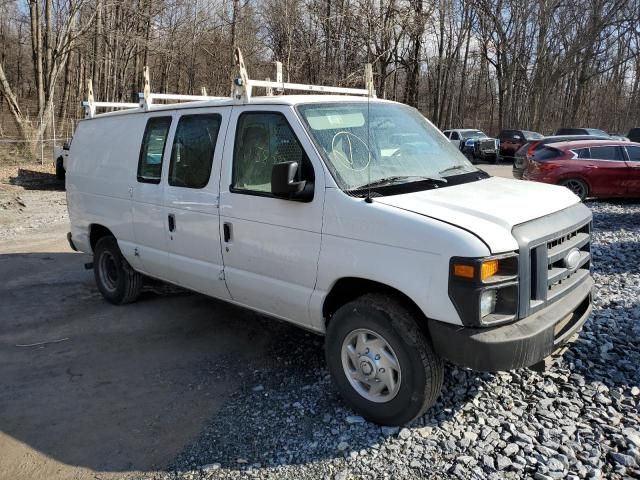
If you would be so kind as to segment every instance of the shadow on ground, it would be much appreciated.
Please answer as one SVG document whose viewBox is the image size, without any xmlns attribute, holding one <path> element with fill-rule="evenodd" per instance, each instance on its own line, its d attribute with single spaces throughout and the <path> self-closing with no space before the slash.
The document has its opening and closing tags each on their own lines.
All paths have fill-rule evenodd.
<svg viewBox="0 0 640 480">
<path fill-rule="evenodd" d="M 0 432 L 27 447 L 22 452 L 0 435 L 4 472 L 16 479 L 28 464 L 35 478 L 44 474 L 33 467 L 33 449 L 68 466 L 107 472 L 130 472 L 192 467 L 191 463 L 218 462 L 230 468 L 243 468 L 238 459 L 254 463 L 300 463 L 339 456 L 335 443 L 343 437 L 351 449 L 366 448 L 380 441 L 385 434 L 373 423 L 351 436 L 345 417 L 352 414 L 340 400 L 325 369 L 321 337 L 203 296 L 156 284 L 148 288 L 138 303 L 118 308 L 106 303 L 95 290 L 92 273 L 82 269 L 87 256 L 71 253 L 0 254 L 0 270 L 5 278 L 0 285 L 0 352 Z M 417 423 L 438 423 L 450 417 L 463 402 L 443 401 L 432 410 L 439 416 L 426 416 Z M 474 395 L 474 382 L 470 375 L 462 397 Z M 71 474 L 60 468 L 48 478 L 67 478 Z M 300 449 L 304 442 L 312 443 L 310 450 Z"/>
<path fill-rule="evenodd" d="M 56 179 L 55 174 L 20 168 L 15 176 L 9 179 L 9 183 L 12 185 L 19 186 L 27 190 L 43 190 L 64 191 L 65 187 L 64 181 Z"/>
</svg>

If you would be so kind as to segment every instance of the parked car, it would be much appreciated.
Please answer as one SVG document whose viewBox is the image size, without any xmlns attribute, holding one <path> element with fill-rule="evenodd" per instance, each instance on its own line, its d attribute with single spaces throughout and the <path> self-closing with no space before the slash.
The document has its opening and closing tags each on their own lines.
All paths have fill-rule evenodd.
<svg viewBox="0 0 640 480">
<path fill-rule="evenodd" d="M 498 136 L 499 144 L 499 153 L 500 157 L 513 157 L 518 150 L 525 144 L 536 140 L 540 140 L 545 137 L 541 134 L 536 132 L 524 130 L 502 130 Z"/>
<path fill-rule="evenodd" d="M 533 156 L 536 151 L 548 144 L 566 141 L 587 140 L 598 140 L 596 139 L 608 140 L 609 136 L 575 135 L 561 135 L 559 136 L 551 136 L 545 137 L 541 140 L 532 141 L 524 145 L 515 153 L 512 171 L 514 178 L 521 179 L 525 168 L 525 161 L 527 156 Z"/>
<path fill-rule="evenodd" d="M 640 128 L 631 128 L 628 133 L 627 136 L 631 142 L 640 142 Z"/>
<path fill-rule="evenodd" d="M 237 82 L 235 98 L 162 105 L 149 102 L 143 107 L 96 115 L 87 101 L 89 118 L 79 121 L 68 161 L 67 190 L 71 229 L 68 237 L 71 248 L 92 254 L 96 285 L 106 301 L 120 305 L 136 301 L 147 275 L 297 325 L 325 336 L 325 352 L 328 368 L 342 397 L 361 415 L 381 424 L 398 425 L 411 421 L 433 405 L 439 395 L 445 373 L 443 361 L 482 371 L 508 370 L 538 364 L 573 338 L 590 315 L 593 281 L 589 272 L 591 211 L 565 188 L 493 177 L 473 166 L 443 135 L 414 108 L 372 97 L 309 95 L 251 96 L 248 81 Z"/>
<path fill-rule="evenodd" d="M 560 128 L 555 132 L 554 136 L 567 135 L 587 135 L 603 137 L 609 137 L 609 134 L 603 130 L 599 129 L 589 128 Z"/>
<path fill-rule="evenodd" d="M 66 172 L 68 155 L 69 155 L 70 143 L 66 141 L 62 146 L 56 145 L 54 147 L 54 154 L 53 156 L 54 160 L 53 164 L 55 168 L 55 175 L 58 180 L 64 181 Z"/>
<path fill-rule="evenodd" d="M 472 129 L 455 129 L 451 130 L 446 130 L 442 133 L 449 139 L 452 144 L 456 145 L 469 160 L 474 164 L 478 160 L 487 160 L 497 162 L 498 158 L 499 140 L 488 136 L 483 131 Z"/>
<path fill-rule="evenodd" d="M 584 140 L 578 141 L 551 143 L 536 151 L 534 155 L 527 158 L 523 179 L 566 186 L 580 198 L 595 197 L 640 197 L 640 143 L 635 143 L 606 140 Z"/>
</svg>

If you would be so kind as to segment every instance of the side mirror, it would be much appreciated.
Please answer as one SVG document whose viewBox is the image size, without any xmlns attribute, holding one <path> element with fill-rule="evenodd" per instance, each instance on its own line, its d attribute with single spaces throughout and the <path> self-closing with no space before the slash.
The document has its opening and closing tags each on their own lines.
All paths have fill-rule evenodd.
<svg viewBox="0 0 640 480">
<path fill-rule="evenodd" d="M 62 149 L 66 151 L 70 150 L 70 144 L 67 142 L 65 142 L 62 147 Z"/>
<path fill-rule="evenodd" d="M 296 181 L 295 179 L 298 168 L 298 163 L 294 161 L 275 163 L 272 168 L 271 181 L 271 191 L 273 195 L 280 198 L 293 199 L 308 200 L 307 189 L 307 181 Z M 311 197 L 314 192 L 311 189 Z"/>
</svg>

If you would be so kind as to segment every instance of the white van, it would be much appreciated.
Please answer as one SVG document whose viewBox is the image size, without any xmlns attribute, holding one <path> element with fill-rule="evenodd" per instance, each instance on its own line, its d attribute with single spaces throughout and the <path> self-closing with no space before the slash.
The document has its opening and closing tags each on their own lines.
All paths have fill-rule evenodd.
<svg viewBox="0 0 640 480">
<path fill-rule="evenodd" d="M 409 106 L 368 97 L 335 95 L 284 95 L 236 99 L 232 98 L 130 109 L 97 115 L 80 122 L 74 136 L 66 179 L 71 228 L 69 239 L 73 248 L 93 255 L 96 284 L 109 303 L 126 304 L 137 299 L 146 275 L 325 334 L 327 365 L 343 398 L 360 414 L 380 424 L 399 425 L 415 419 L 437 400 L 443 380 L 443 360 L 481 371 L 505 370 L 536 365 L 569 341 L 582 326 L 591 312 L 590 239 L 591 213 L 567 188 L 493 177 L 475 167 L 421 114 Z"/>
</svg>

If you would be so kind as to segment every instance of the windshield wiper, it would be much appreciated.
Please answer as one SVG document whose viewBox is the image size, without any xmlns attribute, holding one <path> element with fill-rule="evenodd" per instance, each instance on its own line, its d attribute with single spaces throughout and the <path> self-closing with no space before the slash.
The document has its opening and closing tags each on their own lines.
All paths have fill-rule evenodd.
<svg viewBox="0 0 640 480">
<path fill-rule="evenodd" d="M 444 169 L 438 172 L 440 174 L 438 175 L 442 175 L 444 173 L 461 169 L 465 169 L 468 168 L 464 165 L 456 165 Z"/>
<path fill-rule="evenodd" d="M 447 179 L 439 177 L 435 177 L 411 175 L 406 175 L 402 176 L 392 176 L 383 178 L 354 188 L 353 190 L 360 190 L 364 189 L 390 185 L 401 183 L 411 183 L 406 180 L 416 179 L 413 181 L 429 181 L 433 183 L 448 183 Z"/>
</svg>

